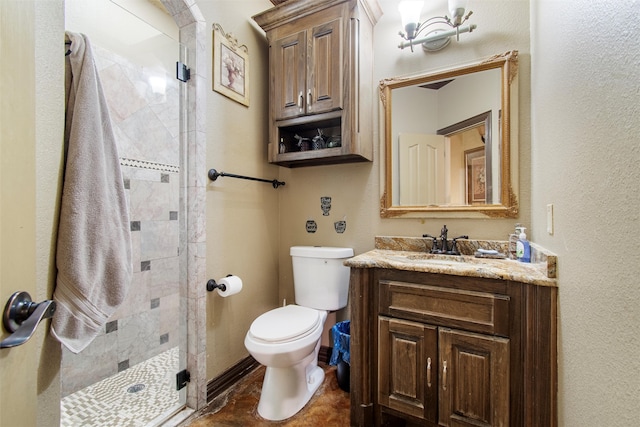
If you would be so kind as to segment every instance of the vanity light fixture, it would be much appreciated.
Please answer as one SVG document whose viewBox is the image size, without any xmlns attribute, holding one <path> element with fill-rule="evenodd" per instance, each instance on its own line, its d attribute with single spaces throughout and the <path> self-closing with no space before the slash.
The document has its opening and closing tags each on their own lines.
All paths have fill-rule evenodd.
<svg viewBox="0 0 640 427">
<path fill-rule="evenodd" d="M 422 44 L 424 51 L 431 52 L 441 50 L 450 43 L 450 38 L 455 35 L 458 41 L 460 33 L 471 32 L 478 27 L 474 24 L 466 26 L 460 26 L 470 17 L 473 12 L 469 10 L 465 16 L 466 6 L 466 0 L 448 0 L 448 6 L 451 17 L 446 15 L 433 17 L 421 22 L 420 16 L 424 2 L 415 0 L 404 0 L 399 3 L 399 9 L 404 30 L 398 33 L 405 40 L 400 43 L 398 47 L 402 49 L 410 47 L 413 53 L 413 45 Z M 423 38 L 415 39 L 418 35 L 428 28 L 439 24 L 443 24 L 452 28 L 445 30 L 441 28 L 435 28 L 425 34 Z"/>
</svg>

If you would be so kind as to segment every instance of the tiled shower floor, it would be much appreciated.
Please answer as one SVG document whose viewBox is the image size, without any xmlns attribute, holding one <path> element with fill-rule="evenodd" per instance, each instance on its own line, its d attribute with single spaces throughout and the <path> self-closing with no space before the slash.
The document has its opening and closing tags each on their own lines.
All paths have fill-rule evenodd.
<svg viewBox="0 0 640 427">
<path fill-rule="evenodd" d="M 175 376 L 178 371 L 178 346 L 146 361 L 61 399 L 61 427 L 100 426 L 144 426 L 157 425 L 169 415 L 180 409 L 179 393 L 176 389 L 176 380 Z"/>
</svg>

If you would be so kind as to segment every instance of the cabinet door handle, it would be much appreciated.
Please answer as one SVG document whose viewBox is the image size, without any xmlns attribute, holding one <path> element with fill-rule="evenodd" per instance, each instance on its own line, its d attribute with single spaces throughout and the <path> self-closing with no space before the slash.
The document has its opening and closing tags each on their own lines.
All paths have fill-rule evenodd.
<svg viewBox="0 0 640 427">
<path fill-rule="evenodd" d="M 304 95 L 302 91 L 300 91 L 298 99 L 298 105 L 299 109 L 302 109 L 303 107 L 304 99 Z"/>
<path fill-rule="evenodd" d="M 426 376 L 427 378 L 427 385 L 430 389 L 431 387 L 431 359 L 432 358 L 428 357 L 427 362 L 427 372 Z"/>
<path fill-rule="evenodd" d="M 307 108 L 311 108 L 312 102 L 312 94 L 311 89 L 309 89 L 307 95 Z"/>
<path fill-rule="evenodd" d="M 443 373 L 442 384 L 443 390 L 446 390 L 447 388 L 447 362 L 445 361 L 443 361 Z"/>
</svg>

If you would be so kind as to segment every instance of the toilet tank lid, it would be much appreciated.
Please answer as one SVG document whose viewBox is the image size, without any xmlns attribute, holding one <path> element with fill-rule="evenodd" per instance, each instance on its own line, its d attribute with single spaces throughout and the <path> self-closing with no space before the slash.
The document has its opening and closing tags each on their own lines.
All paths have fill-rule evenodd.
<svg viewBox="0 0 640 427">
<path fill-rule="evenodd" d="M 354 252 L 352 248 L 333 247 L 317 246 L 295 246 L 290 248 L 290 255 L 292 256 L 316 258 L 348 258 L 353 256 Z"/>
</svg>

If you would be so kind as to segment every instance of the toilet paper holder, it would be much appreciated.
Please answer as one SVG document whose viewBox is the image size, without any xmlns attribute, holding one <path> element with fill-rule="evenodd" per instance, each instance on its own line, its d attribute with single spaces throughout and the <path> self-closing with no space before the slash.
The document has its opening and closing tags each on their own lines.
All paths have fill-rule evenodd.
<svg viewBox="0 0 640 427">
<path fill-rule="evenodd" d="M 211 292 L 217 289 L 219 289 L 224 292 L 225 290 L 226 292 L 226 285 L 224 284 L 218 284 L 214 279 L 210 279 L 210 281 L 209 279 L 206 286 L 207 290 L 207 291 Z M 225 277 L 231 277 L 232 275 L 233 274 L 229 274 Z"/>
</svg>

